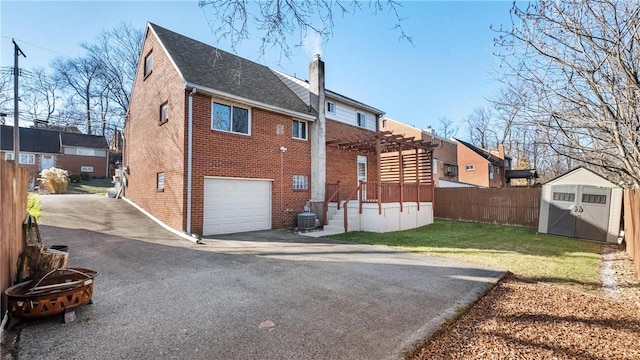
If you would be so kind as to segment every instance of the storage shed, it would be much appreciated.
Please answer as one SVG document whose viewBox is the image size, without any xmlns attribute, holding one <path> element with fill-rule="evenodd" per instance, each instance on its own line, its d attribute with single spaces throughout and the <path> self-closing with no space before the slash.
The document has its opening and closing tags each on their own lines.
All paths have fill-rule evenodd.
<svg viewBox="0 0 640 360">
<path fill-rule="evenodd" d="M 583 167 L 579 167 L 544 184 L 542 188 L 538 232 L 571 237 L 610 242 L 616 242 L 620 229 L 623 189 L 599 175 Z"/>
</svg>

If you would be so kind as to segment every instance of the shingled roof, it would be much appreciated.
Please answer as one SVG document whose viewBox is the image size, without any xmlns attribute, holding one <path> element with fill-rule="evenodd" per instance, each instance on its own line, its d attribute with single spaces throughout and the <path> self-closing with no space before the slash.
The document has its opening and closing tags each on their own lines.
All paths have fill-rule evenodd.
<svg viewBox="0 0 640 360">
<path fill-rule="evenodd" d="M 460 140 L 456 138 L 453 139 L 473 151 L 491 163 L 491 164 L 499 166 L 504 166 L 504 160 L 498 157 L 483 149 L 477 147 L 471 144 L 461 140 Z"/>
<path fill-rule="evenodd" d="M 161 27 L 149 22 L 149 26 L 156 35 L 174 62 L 185 81 L 198 87 L 211 89 L 264 104 L 278 107 L 287 110 L 310 115 L 316 115 L 315 111 L 307 105 L 293 92 L 267 67 L 216 48 Z"/>
<path fill-rule="evenodd" d="M 57 131 L 53 131 L 34 128 L 19 128 L 20 142 L 20 151 L 38 153 L 60 153 L 60 133 Z M 13 141 L 13 126 L 2 125 L 0 130 L 1 132 L 0 145 L 2 151 L 13 151 L 14 144 Z"/>
<path fill-rule="evenodd" d="M 63 146 L 71 146 L 88 148 L 103 149 L 107 149 L 108 145 L 106 140 L 104 136 L 92 135 L 78 133 L 62 132 L 60 134 L 61 138 L 61 142 Z"/>
<path fill-rule="evenodd" d="M 108 145 L 104 136 L 90 135 L 85 134 L 64 132 L 39 128 L 19 128 L 20 134 L 20 151 L 36 153 L 45 153 L 56 154 L 61 152 L 61 146 L 72 146 L 99 149 L 108 149 Z M 13 151 L 13 126 L 8 126 L 2 125 L 0 131 L 1 151 Z"/>
</svg>

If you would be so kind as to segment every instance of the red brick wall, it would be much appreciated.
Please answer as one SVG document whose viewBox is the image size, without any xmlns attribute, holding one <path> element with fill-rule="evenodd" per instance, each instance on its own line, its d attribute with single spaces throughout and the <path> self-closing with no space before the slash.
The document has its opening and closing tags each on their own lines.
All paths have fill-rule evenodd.
<svg viewBox="0 0 640 360">
<path fill-rule="evenodd" d="M 489 178 L 488 161 L 473 151 L 464 146 L 460 145 L 458 147 L 459 177 L 459 181 L 466 183 L 487 187 L 489 187 Z M 470 165 L 474 165 L 474 170 L 470 171 L 466 171 L 466 165 Z"/>
<path fill-rule="evenodd" d="M 295 218 L 310 198 L 310 141 L 292 139 L 292 117 L 257 108 L 251 108 L 251 136 L 211 130 L 211 109 L 212 97 L 197 94 L 194 98 L 194 145 L 192 199 L 193 210 L 192 215 L 192 232 L 201 234 L 203 227 L 204 191 L 204 180 L 206 176 L 272 179 L 272 228 L 286 227 L 295 225 Z M 304 175 L 309 178 L 309 190 L 293 190 L 293 175 Z M 286 147 L 287 151 L 282 155 L 282 164 L 280 146 Z M 277 131 L 280 126 L 282 133 Z M 281 165 L 283 176 L 281 178 Z"/>
<path fill-rule="evenodd" d="M 357 188 L 358 184 L 357 175 L 357 156 L 362 155 L 367 157 L 367 175 L 368 181 L 377 181 L 377 159 L 375 155 L 359 153 L 345 150 L 330 146 L 327 146 L 327 157 L 326 172 L 327 170 L 326 184 L 332 184 L 341 181 L 342 186 L 341 197 L 345 197 Z M 338 139 L 342 139 L 372 133 L 371 131 L 354 126 L 331 120 L 327 120 L 326 129 L 326 137 L 327 141 Z"/>
<path fill-rule="evenodd" d="M 124 195 L 168 225 L 176 229 L 185 230 L 184 178 L 185 174 L 185 128 L 186 110 L 185 101 L 186 97 L 183 81 L 155 37 L 150 33 L 145 40 L 135 80 L 125 131 L 125 165 L 129 167 L 128 184 Z M 150 50 L 153 54 L 153 72 L 144 78 L 144 59 Z M 160 106 L 166 101 L 169 105 L 169 121 L 159 126 Z M 157 172 L 165 172 L 165 188 L 162 193 L 156 190 Z"/>
<path fill-rule="evenodd" d="M 88 156 L 84 156 L 64 154 L 56 155 L 55 166 L 66 170 L 71 174 L 81 174 L 81 166 L 89 166 L 93 167 L 93 172 L 88 174 L 92 177 L 101 178 L 106 178 L 107 164 L 107 157 Z"/>
</svg>

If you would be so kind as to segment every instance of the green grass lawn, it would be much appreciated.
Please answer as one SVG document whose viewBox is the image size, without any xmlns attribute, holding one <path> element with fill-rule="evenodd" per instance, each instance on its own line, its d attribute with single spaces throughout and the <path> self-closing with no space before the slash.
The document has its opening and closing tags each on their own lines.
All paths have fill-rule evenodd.
<svg viewBox="0 0 640 360">
<path fill-rule="evenodd" d="M 383 245 L 403 250 L 470 262 L 508 270 L 521 277 L 541 281 L 570 284 L 594 289 L 600 286 L 599 276 L 601 244 L 579 240 L 541 234 L 536 234 L 536 229 L 528 228 L 442 220 L 436 220 L 433 224 L 413 230 L 381 234 L 364 232 L 353 232 L 332 236 L 337 239 L 368 244 Z"/>
<path fill-rule="evenodd" d="M 90 179 L 92 180 L 83 181 L 76 183 L 71 183 L 68 187 L 66 193 L 69 194 L 106 194 L 108 188 L 110 188 L 114 186 L 111 181 L 111 179 Z"/>
</svg>

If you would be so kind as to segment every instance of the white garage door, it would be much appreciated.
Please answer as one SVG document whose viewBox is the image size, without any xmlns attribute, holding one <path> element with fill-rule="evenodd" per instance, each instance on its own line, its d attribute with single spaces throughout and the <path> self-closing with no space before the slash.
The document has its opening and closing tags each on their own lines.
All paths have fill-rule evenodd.
<svg viewBox="0 0 640 360">
<path fill-rule="evenodd" d="M 203 235 L 208 235 L 271 229 L 271 180 L 258 180 L 206 178 L 204 185 L 204 208 Z"/>
</svg>

